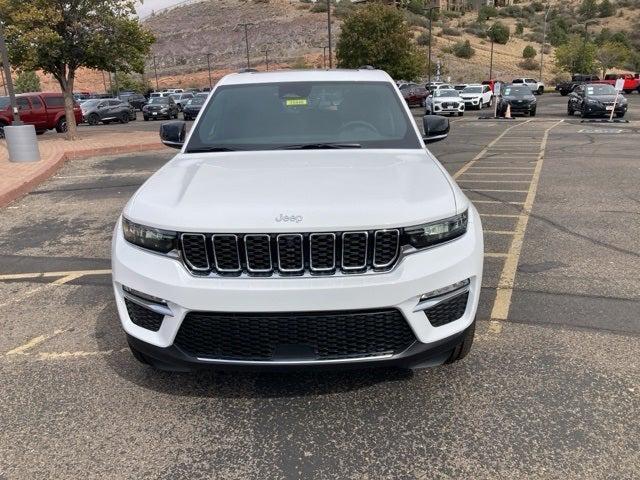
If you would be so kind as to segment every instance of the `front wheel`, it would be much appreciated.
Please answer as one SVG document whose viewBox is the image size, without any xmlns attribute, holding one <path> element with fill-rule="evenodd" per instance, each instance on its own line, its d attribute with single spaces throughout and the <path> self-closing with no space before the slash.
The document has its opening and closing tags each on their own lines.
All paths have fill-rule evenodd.
<svg viewBox="0 0 640 480">
<path fill-rule="evenodd" d="M 457 116 L 458 115 L 460 117 L 462 117 L 464 114 L 464 112 L 458 112 Z"/>
<path fill-rule="evenodd" d="M 531 110 L 530 113 L 530 117 L 535 117 L 536 115 L 536 110 L 535 108 Z"/>
<path fill-rule="evenodd" d="M 623 118 L 625 116 L 625 112 L 621 112 L 623 113 L 617 113 L 615 114 L 616 118 Z"/>
<path fill-rule="evenodd" d="M 544 88 L 543 87 L 539 87 L 537 92 L 539 96 L 540 95 L 543 95 L 544 91 Z"/>
<path fill-rule="evenodd" d="M 569 92 L 562 90 L 560 92 L 561 96 L 567 96 Z"/>
<path fill-rule="evenodd" d="M 4 139 L 5 137 L 4 128 L 6 125 L 4 123 L 0 123 L 0 139 Z"/>
<path fill-rule="evenodd" d="M 460 344 L 455 347 L 450 356 L 445 363 L 450 364 L 457 362 L 463 359 L 467 356 L 470 351 L 473 344 L 475 334 L 476 320 L 474 319 L 471 325 L 465 330 L 463 338 Z"/>
<path fill-rule="evenodd" d="M 67 131 L 68 127 L 66 119 L 66 117 L 61 117 L 58 121 L 56 125 L 55 129 L 57 133 L 64 133 Z"/>
<path fill-rule="evenodd" d="M 120 118 L 120 122 L 123 124 L 125 124 L 129 122 L 129 113 L 126 113 L 126 112 L 122 114 Z"/>
<path fill-rule="evenodd" d="M 100 118 L 98 114 L 92 113 L 87 118 L 87 123 L 92 126 L 98 125 Z"/>
</svg>

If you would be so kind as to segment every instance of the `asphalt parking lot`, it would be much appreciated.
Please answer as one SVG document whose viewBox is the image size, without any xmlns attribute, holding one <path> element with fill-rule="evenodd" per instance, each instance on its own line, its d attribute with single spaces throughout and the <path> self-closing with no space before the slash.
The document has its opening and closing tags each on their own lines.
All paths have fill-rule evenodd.
<svg viewBox="0 0 640 480">
<path fill-rule="evenodd" d="M 430 147 L 480 210 L 485 230 L 485 272 L 476 339 L 472 352 L 462 363 L 409 373 L 385 370 L 312 374 L 161 373 L 140 365 L 130 356 L 117 316 L 110 284 L 110 242 L 113 225 L 125 203 L 143 181 L 174 154 L 166 151 L 73 162 L 29 195 L 3 209 L 0 218 L 0 326 L 0 379 L 3 389 L 0 411 L 0 479 L 49 478 L 191 478 L 258 479 L 321 478 L 430 479 L 435 478 L 634 479 L 640 471 L 640 126 L 640 95 L 630 95 L 630 123 L 600 124 L 566 117 L 566 97 L 552 94 L 539 97 L 538 117 L 512 120 L 478 120 L 476 111 L 452 120 L 450 138 Z M 159 123 L 138 121 L 130 124 L 91 127 L 117 130 L 158 129 Z"/>
</svg>

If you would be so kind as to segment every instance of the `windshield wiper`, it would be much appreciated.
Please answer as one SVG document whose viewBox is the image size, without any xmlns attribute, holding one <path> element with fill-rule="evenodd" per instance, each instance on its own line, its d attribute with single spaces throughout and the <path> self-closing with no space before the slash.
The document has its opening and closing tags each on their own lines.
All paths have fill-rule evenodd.
<svg viewBox="0 0 640 480">
<path fill-rule="evenodd" d="M 355 143 L 311 143 L 307 144 L 296 144 L 288 145 L 277 147 L 274 149 L 294 150 L 317 149 L 337 149 L 358 148 L 362 148 L 361 144 Z"/>
<path fill-rule="evenodd" d="M 205 147 L 193 148 L 186 151 L 186 153 L 197 153 L 218 152 L 228 152 L 237 151 L 239 150 L 234 148 L 228 147 L 216 146 L 212 146 L 210 147 Z"/>
</svg>

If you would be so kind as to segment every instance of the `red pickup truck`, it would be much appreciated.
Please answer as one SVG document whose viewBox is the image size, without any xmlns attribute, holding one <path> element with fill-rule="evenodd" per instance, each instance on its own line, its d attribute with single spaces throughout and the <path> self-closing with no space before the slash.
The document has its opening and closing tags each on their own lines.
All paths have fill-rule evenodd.
<svg viewBox="0 0 640 480">
<path fill-rule="evenodd" d="M 638 74 L 624 73 L 626 74 L 606 74 L 603 80 L 597 83 L 606 83 L 615 86 L 617 79 L 622 78 L 624 79 L 624 84 L 623 91 L 628 94 L 629 94 L 636 90 L 640 93 L 640 79 Z"/>
<path fill-rule="evenodd" d="M 55 129 L 58 133 L 65 132 L 67 128 L 64 105 L 64 96 L 60 93 L 27 93 L 16 95 L 20 118 L 25 124 L 33 124 L 38 134 L 44 133 L 46 130 Z M 0 138 L 4 137 L 3 128 L 13 123 L 13 115 L 9 97 L 0 97 Z M 77 124 L 82 121 L 82 113 L 79 105 L 74 104 L 74 113 Z"/>
</svg>

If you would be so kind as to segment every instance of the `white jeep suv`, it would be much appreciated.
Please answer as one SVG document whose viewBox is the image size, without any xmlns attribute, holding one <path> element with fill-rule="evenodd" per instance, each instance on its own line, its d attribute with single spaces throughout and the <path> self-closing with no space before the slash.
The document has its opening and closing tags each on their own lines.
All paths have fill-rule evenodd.
<svg viewBox="0 0 640 480">
<path fill-rule="evenodd" d="M 493 99 L 493 93 L 489 85 L 475 84 L 469 84 L 460 93 L 460 95 L 464 101 L 467 109 L 477 109 L 479 110 L 486 106 L 491 106 Z"/>
<path fill-rule="evenodd" d="M 435 365 L 464 358 L 472 344 L 482 276 L 483 240 L 479 213 L 424 145 L 447 136 L 450 124 L 446 118 L 426 115 L 424 140 L 392 79 L 381 70 L 244 73 L 228 75 L 218 83 L 188 134 L 184 122 L 168 122 L 161 126 L 162 142 L 181 151 L 146 181 L 128 202 L 114 230 L 112 252 L 113 284 L 119 316 L 133 354 L 139 360 L 162 369 L 189 370 L 198 367 L 310 368 L 345 365 L 392 365 L 408 368 Z"/>
</svg>

